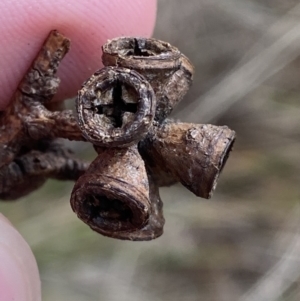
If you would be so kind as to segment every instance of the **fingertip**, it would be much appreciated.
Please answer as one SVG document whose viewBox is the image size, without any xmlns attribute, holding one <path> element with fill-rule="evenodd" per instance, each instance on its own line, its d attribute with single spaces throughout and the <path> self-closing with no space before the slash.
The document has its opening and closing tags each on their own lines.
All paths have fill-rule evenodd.
<svg viewBox="0 0 300 301">
<path fill-rule="evenodd" d="M 2 41 L 0 52 L 0 66 L 1 70 L 0 79 L 0 87 L 2 96 L 0 100 L 0 110 L 5 108 L 9 102 L 19 82 L 30 65 L 40 48 L 42 43 L 51 29 L 57 29 L 71 39 L 71 49 L 61 65 L 59 71 L 61 83 L 57 98 L 62 99 L 75 95 L 81 85 L 93 72 L 101 67 L 101 47 L 107 39 L 122 35 L 135 36 L 150 36 L 154 28 L 156 16 L 156 0 L 129 0 L 125 1 L 119 0 L 102 1 L 90 0 L 72 2 L 61 0 L 39 0 L 15 1 L 13 9 L 10 0 L 2 0 L 0 4 L 0 10 L 2 14 L 0 33 Z"/>
<path fill-rule="evenodd" d="M 119 36 L 143 36 L 148 37 L 152 35 L 154 29 L 156 17 L 156 1 L 148 0 L 145 1 L 133 0 L 126 1 L 126 6 L 123 1 L 119 0 L 107 1 L 105 6 L 102 2 L 96 2 L 94 10 L 85 12 L 90 15 L 84 25 L 78 23 L 74 26 L 69 26 L 62 29 L 62 32 L 71 39 L 71 49 L 65 58 L 59 69 L 58 74 L 61 80 L 61 84 L 59 90 L 55 99 L 59 100 L 74 96 L 81 87 L 82 83 L 88 78 L 97 70 L 103 66 L 101 61 L 102 49 L 102 45 L 109 39 Z M 81 5 L 77 10 L 74 9 L 74 16 L 77 11 L 83 12 Z"/>
<path fill-rule="evenodd" d="M 41 301 L 41 288 L 38 269 L 35 259 L 30 248 L 24 239 L 6 218 L 0 214 L 0 301 Z"/>
</svg>

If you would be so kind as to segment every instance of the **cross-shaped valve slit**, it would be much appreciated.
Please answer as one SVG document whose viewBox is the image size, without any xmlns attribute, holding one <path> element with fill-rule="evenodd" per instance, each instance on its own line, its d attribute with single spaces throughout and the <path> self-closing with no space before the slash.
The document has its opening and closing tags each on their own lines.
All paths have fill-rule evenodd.
<svg viewBox="0 0 300 301">
<path fill-rule="evenodd" d="M 112 104 L 102 104 L 95 106 L 95 107 L 97 114 L 104 115 L 108 117 L 111 121 L 114 126 L 114 127 L 119 128 L 123 126 L 123 119 L 124 113 L 128 112 L 131 113 L 135 113 L 137 112 L 138 104 L 136 103 L 130 103 L 126 102 L 123 98 L 123 94 L 122 89 L 123 85 L 118 79 L 114 84 L 116 85 L 113 87 L 112 96 L 112 100 L 113 100 Z"/>
<path fill-rule="evenodd" d="M 128 56 L 132 56 L 130 55 L 137 56 L 141 56 L 148 57 L 154 54 L 148 51 L 148 49 L 144 49 L 141 47 L 140 46 L 138 40 L 135 38 L 133 41 L 133 46 L 132 44 L 133 49 L 130 49 L 127 53 Z"/>
</svg>

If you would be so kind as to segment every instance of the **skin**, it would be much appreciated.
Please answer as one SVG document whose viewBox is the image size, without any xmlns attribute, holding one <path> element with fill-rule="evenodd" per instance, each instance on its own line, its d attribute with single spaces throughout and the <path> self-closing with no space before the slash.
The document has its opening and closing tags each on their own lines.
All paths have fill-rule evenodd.
<svg viewBox="0 0 300 301">
<path fill-rule="evenodd" d="M 125 5 L 123 0 L 83 0 L 77 1 L 55 0 L 50 1 L 46 0 L 37 1 L 33 0 L 22 1 L 16 0 L 0 0 L 0 7 L 1 14 L 0 23 L 0 34 L 1 38 L 0 57 L 0 87 L 1 91 L 0 110 L 4 110 L 8 105 L 17 86 L 39 49 L 42 43 L 51 29 L 57 29 L 71 39 L 71 50 L 64 60 L 59 70 L 59 75 L 62 81 L 56 101 L 75 95 L 83 82 L 96 70 L 102 67 L 101 60 L 101 46 L 107 39 L 122 35 L 135 36 L 151 36 L 154 27 L 156 12 L 156 0 L 127 0 Z M 40 280 L 37 265 L 29 246 L 17 231 L 4 216 L 0 214 L 0 301 L 34 301 L 41 300 Z"/>
</svg>

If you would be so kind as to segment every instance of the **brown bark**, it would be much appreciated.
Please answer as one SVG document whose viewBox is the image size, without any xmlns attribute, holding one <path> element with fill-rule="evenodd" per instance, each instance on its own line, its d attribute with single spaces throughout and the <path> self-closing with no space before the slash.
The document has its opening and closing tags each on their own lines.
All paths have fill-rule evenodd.
<svg viewBox="0 0 300 301">
<path fill-rule="evenodd" d="M 44 43 L 41 50 L 20 83 L 12 99 L 9 107 L 0 114 L 0 198 L 5 199 L 15 199 L 25 195 L 39 187 L 50 177 L 57 177 L 63 180 L 76 180 L 86 169 L 88 165 L 75 158 L 61 145 L 54 151 L 52 146 L 57 144 L 53 138 L 61 137 L 76 140 L 84 140 L 72 111 L 50 111 L 46 108 L 57 91 L 60 81 L 56 75 L 58 65 L 70 48 L 70 41 L 62 35 L 56 31 L 52 31 Z"/>
</svg>

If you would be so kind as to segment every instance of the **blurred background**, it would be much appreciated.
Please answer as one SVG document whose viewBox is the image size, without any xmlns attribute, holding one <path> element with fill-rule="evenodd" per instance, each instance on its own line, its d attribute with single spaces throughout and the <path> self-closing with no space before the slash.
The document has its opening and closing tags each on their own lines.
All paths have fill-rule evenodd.
<svg viewBox="0 0 300 301">
<path fill-rule="evenodd" d="M 170 300 L 241 301 L 276 300 L 293 301 L 300 300 L 300 209 L 299 204 L 300 188 L 300 0 L 158 0 L 158 17 L 154 37 L 165 40 L 178 47 L 195 64 L 196 74 L 193 86 L 187 96 L 174 112 L 173 116 L 183 121 L 227 125 L 236 131 L 238 136 L 234 149 L 220 178 L 217 189 L 212 199 L 206 200 L 198 198 L 179 185 L 161 189 L 166 224 L 163 236 L 151 242 L 126 242 L 103 237 L 92 231 L 76 217 L 70 208 L 69 198 L 73 183 L 50 181 L 41 189 L 16 203 L 0 203 L 0 211 L 9 217 L 31 246 L 38 262 L 42 280 L 44 301 L 77 301 L 81 300 L 130 301 Z M 95 154 L 85 145 L 73 144 L 81 157 L 93 159 Z"/>
</svg>

